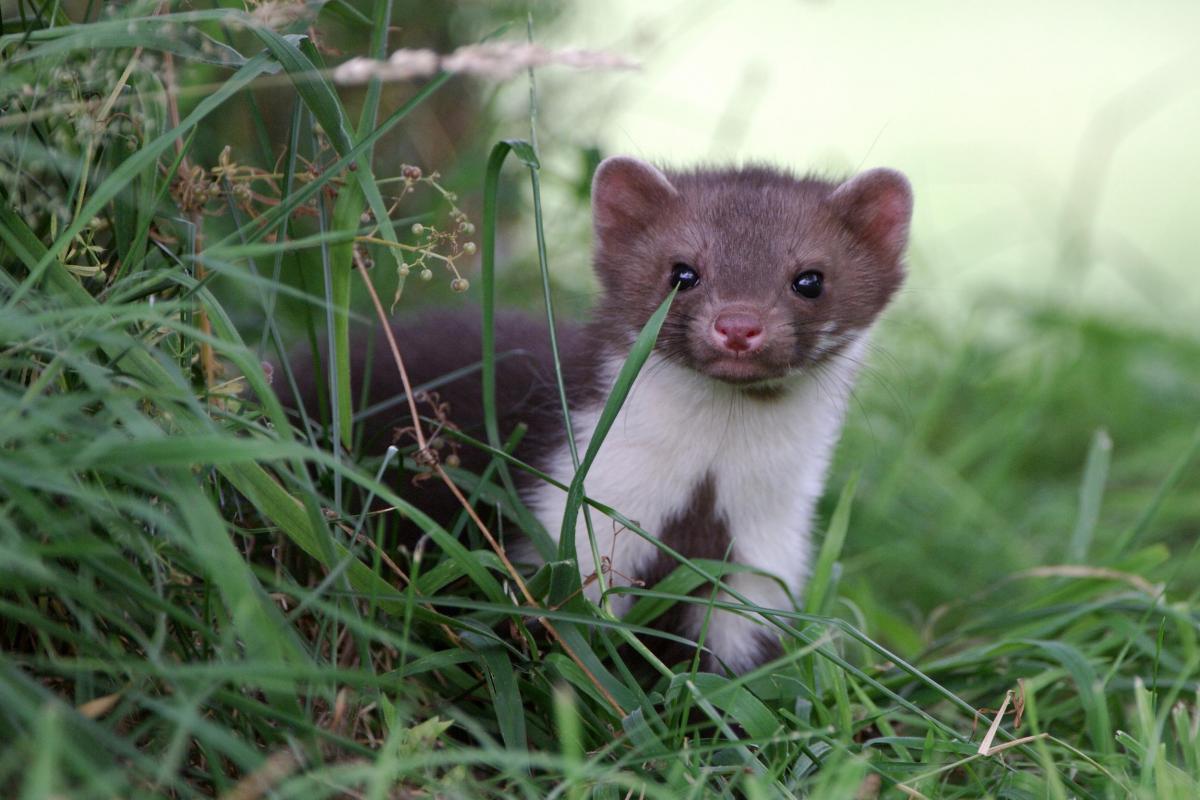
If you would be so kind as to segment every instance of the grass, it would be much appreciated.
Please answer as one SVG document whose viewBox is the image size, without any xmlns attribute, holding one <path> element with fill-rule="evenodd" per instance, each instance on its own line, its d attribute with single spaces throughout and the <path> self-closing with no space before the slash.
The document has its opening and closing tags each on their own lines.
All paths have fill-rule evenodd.
<svg viewBox="0 0 1200 800">
<path fill-rule="evenodd" d="M 580 576 L 562 561 L 517 580 L 467 517 L 450 533 L 389 489 L 380 462 L 355 458 L 354 392 L 345 363 L 350 325 L 371 323 L 364 273 L 387 299 L 397 286 L 397 257 L 434 252 L 410 225 L 446 226 L 446 198 L 415 190 L 400 216 L 371 150 L 384 134 L 408 125 L 448 78 L 436 78 L 380 119 L 382 90 L 370 86 L 354 114 L 328 82 L 312 42 L 259 26 L 230 8 L 157 16 L 136 4 L 117 19 L 75 24 L 52 4 L 19 3 L 0 35 L 0 187 L 0 787 L 11 797 L 685 797 L 1195 797 L 1200 791 L 1200 652 L 1197 645 L 1200 343 L 1193 337 L 1007 296 L 978 301 L 976 329 L 945 331 L 914 290 L 880 331 L 821 511 L 822 546 L 805 609 L 774 616 L 788 636 L 785 657 L 738 679 L 684 671 L 639 683 L 615 653 L 663 604 L 683 600 L 714 563 L 687 564 L 643 596 L 623 621 L 571 594 Z M 320 412 L 328 437 L 294 428 L 269 394 L 261 360 L 298 337 L 330 340 L 336 397 Z M 506 476 L 518 468 L 492 428 L 493 468 L 482 479 L 447 471 L 476 504 L 483 529 L 530 525 Z M 241 99 L 266 143 L 239 145 L 244 170 L 213 175 L 222 111 Z M 473 303 L 504 289 L 490 245 L 503 189 L 503 146 L 491 163 L 480 245 L 488 264 Z M 364 513 L 374 495 L 419 523 L 431 539 L 420 555 L 380 549 L 396 515 Z M 380 53 L 390 4 L 378 3 L 374 22 L 335 2 L 326 7 Z M 245 90 L 266 81 L 294 103 L 282 127 Z M 537 152 L 520 144 L 515 155 L 537 184 Z M 582 477 L 563 489 L 587 509 Z M 408 282 L 399 313 L 425 289 Z M 416 446 L 406 445 L 400 461 L 418 470 Z M 620 514 L 591 504 L 592 519 Z M 242 184 L 271 201 L 246 200 Z"/>
</svg>

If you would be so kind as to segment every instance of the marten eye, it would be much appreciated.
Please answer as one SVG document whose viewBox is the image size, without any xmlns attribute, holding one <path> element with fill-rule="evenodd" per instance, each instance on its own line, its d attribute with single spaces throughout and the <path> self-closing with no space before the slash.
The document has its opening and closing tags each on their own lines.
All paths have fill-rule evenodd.
<svg viewBox="0 0 1200 800">
<path fill-rule="evenodd" d="M 676 262 L 672 267 L 670 282 L 671 286 L 677 286 L 681 292 L 694 288 L 700 281 L 700 277 L 698 271 L 690 265 L 682 262 Z"/>
<path fill-rule="evenodd" d="M 820 296 L 823 290 L 823 276 L 821 272 L 814 270 L 808 270 L 799 274 L 792 283 L 792 290 L 803 297 L 810 299 L 814 299 Z"/>
</svg>

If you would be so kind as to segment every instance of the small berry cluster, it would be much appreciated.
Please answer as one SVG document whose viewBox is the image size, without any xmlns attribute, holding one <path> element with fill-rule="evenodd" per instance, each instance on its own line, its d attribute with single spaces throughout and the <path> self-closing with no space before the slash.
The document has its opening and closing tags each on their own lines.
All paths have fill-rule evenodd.
<svg viewBox="0 0 1200 800">
<path fill-rule="evenodd" d="M 460 221 L 461 217 L 452 217 L 456 227 L 448 231 L 443 231 L 431 226 L 415 223 L 410 230 L 417 236 L 423 236 L 423 242 L 414 261 L 401 267 L 400 274 L 407 277 L 412 268 L 420 268 L 419 277 L 425 281 L 432 280 L 433 272 L 426 261 L 430 258 L 441 260 L 444 266 L 455 275 L 451 282 L 451 288 L 458 292 L 466 291 L 469 287 L 469 282 L 458 272 L 454 260 L 464 255 L 473 255 L 478 251 L 474 242 L 468 241 L 459 244 L 457 237 L 459 231 L 467 233 L 475 227 L 469 223 Z M 444 245 L 447 252 L 444 254 L 437 253 L 437 248 Z"/>
<path fill-rule="evenodd" d="M 365 251 L 365 244 L 379 244 L 392 247 L 411 254 L 407 260 L 403 258 L 397 272 L 401 278 L 392 304 L 393 309 L 399 301 L 405 278 L 414 272 L 423 281 L 432 281 L 435 266 L 439 265 L 452 275 L 450 286 L 455 293 L 469 290 L 470 283 L 459 271 L 458 260 L 477 254 L 477 245 L 470 238 L 477 230 L 464 211 L 457 206 L 457 194 L 448 190 L 439 182 L 440 174 L 436 172 L 425 174 L 419 166 L 404 164 L 398 179 L 401 183 L 401 190 L 393 199 L 392 209 L 422 184 L 438 193 L 449 205 L 449 224 L 444 227 L 416 222 L 409 229 L 417 239 L 415 244 L 393 243 L 372 235 L 360 236 L 358 240 L 361 252 L 358 256 L 363 264 L 371 263 Z M 364 215 L 364 221 L 370 220 L 369 215 Z"/>
</svg>

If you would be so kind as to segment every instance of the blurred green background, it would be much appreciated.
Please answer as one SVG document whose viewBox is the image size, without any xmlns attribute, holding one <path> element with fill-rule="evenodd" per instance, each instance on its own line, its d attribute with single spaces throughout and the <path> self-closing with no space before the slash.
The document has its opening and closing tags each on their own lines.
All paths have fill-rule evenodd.
<svg viewBox="0 0 1200 800">
<path fill-rule="evenodd" d="M 762 0 L 749 4 L 709 2 L 619 2 L 571 6 L 557 28 L 542 35 L 549 45 L 603 48 L 638 58 L 641 71 L 580 76 L 546 69 L 542 75 L 542 143 L 547 159 L 569 158 L 570 145 L 594 138 L 607 150 L 678 163 L 763 160 L 801 170 L 845 172 L 876 165 L 894 165 L 909 174 L 917 190 L 912 277 L 905 300 L 959 326 L 969 317 L 979 295 L 1011 290 L 1035 300 L 1081 303 L 1125 317 L 1200 331 L 1200 285 L 1191 280 L 1200 241 L 1193 210 L 1200 169 L 1195 143 L 1200 140 L 1200 5 L 1187 2 L 960 3 L 949 0 L 901 3 Z M 525 86 L 509 86 L 511 107 L 520 112 Z M 566 247 L 556 265 L 577 267 Z"/>
</svg>

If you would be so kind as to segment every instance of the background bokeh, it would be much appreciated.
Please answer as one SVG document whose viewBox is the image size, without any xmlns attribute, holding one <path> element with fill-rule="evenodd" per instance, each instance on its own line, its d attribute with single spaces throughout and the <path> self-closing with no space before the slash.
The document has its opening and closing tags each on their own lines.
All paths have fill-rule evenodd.
<svg viewBox="0 0 1200 800">
<path fill-rule="evenodd" d="M 798 169 L 843 173 L 875 165 L 892 165 L 910 174 L 917 192 L 912 278 L 905 302 L 923 305 L 956 327 L 971 313 L 980 297 L 997 290 L 1065 302 L 1083 302 L 1116 314 L 1200 331 L 1200 285 L 1191 279 L 1200 242 L 1194 207 L 1200 164 L 1194 143 L 1200 139 L 1200 7 L 1188 2 L 1091 2 L 974 4 L 941 0 L 901 3 L 758 0 L 752 3 L 690 2 L 619 2 L 571 6 L 541 38 L 550 45 L 601 48 L 633 56 L 643 64 L 639 72 L 580 75 L 543 70 L 541 132 L 544 153 L 553 163 L 569 164 L 571 146 L 594 140 L 608 152 L 624 152 L 674 163 L 760 160 Z M 519 109 L 525 86 L 509 86 L 507 98 Z M 579 268 L 567 247 L 558 263 Z"/>
</svg>

